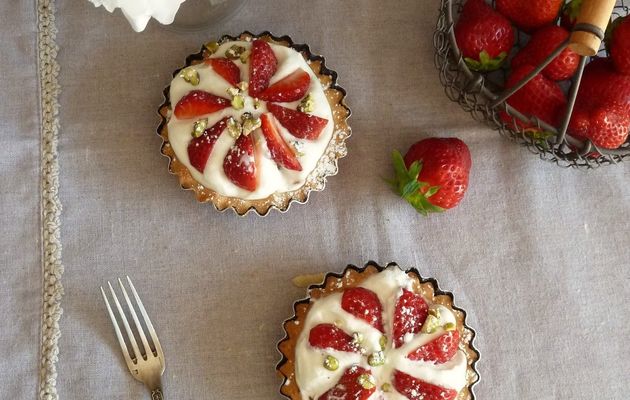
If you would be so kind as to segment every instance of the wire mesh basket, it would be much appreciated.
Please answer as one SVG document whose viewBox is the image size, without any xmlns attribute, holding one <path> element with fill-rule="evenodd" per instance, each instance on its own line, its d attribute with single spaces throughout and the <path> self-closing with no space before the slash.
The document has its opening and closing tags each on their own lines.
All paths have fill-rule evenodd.
<svg viewBox="0 0 630 400">
<path fill-rule="evenodd" d="M 482 74 L 471 70 L 464 61 L 455 39 L 454 26 L 466 0 L 441 0 L 440 12 L 434 36 L 435 57 L 434 61 L 446 94 L 452 101 L 456 102 L 476 120 L 487 124 L 502 135 L 519 143 L 544 160 L 550 161 L 560 166 L 590 169 L 603 165 L 615 164 L 630 159 L 630 139 L 617 149 L 608 149 L 598 148 L 589 140 L 583 141 L 566 134 L 567 125 L 571 115 L 583 69 L 588 61 L 588 57 L 582 57 L 578 71 L 565 88 L 569 93 L 570 100 L 562 126 L 554 127 L 535 117 L 523 114 L 506 103 L 505 96 L 501 95 L 509 67 L 509 62 L 500 69 L 491 73 Z M 629 11 L 630 0 L 621 0 L 615 4 L 612 19 L 627 15 Z M 527 35 L 517 30 L 518 34 L 513 51 L 517 50 L 525 44 Z M 601 46 L 598 56 L 606 56 L 606 50 Z M 504 112 L 510 117 L 507 121 L 501 119 L 500 114 Z M 536 128 L 531 129 L 524 128 L 525 123 Z M 597 36 L 604 36 L 602 31 Z"/>
</svg>

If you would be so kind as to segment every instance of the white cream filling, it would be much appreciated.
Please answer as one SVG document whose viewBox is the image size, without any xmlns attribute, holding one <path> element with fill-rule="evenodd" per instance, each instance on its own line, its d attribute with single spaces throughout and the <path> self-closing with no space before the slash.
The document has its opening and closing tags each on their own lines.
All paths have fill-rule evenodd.
<svg viewBox="0 0 630 400">
<path fill-rule="evenodd" d="M 255 191 L 251 192 L 237 186 L 228 179 L 223 170 L 223 161 L 235 140 L 225 131 L 216 142 L 203 173 L 196 170 L 190 163 L 187 150 L 188 145 L 192 138 L 191 133 L 196 119 L 207 117 L 209 127 L 225 117 L 233 116 L 238 121 L 243 113 L 248 112 L 256 116 L 268 112 L 265 101 L 261 101 L 261 106 L 257 111 L 254 107 L 253 98 L 245 91 L 245 109 L 239 110 L 230 107 L 215 113 L 188 120 L 179 120 L 173 113 L 168 124 L 169 140 L 177 158 L 186 166 L 196 181 L 222 195 L 249 200 L 261 199 L 273 194 L 295 190 L 304 185 L 309 174 L 313 171 L 331 139 L 334 128 L 332 112 L 321 83 L 301 54 L 287 47 L 270 44 L 278 61 L 278 69 L 269 84 L 275 83 L 300 68 L 309 73 L 311 80 L 309 91 L 314 103 L 313 115 L 323 118 L 329 121 L 319 137 L 314 140 L 299 139 L 290 134 L 280 123 L 276 123 L 280 135 L 291 145 L 294 140 L 301 144 L 300 152 L 304 154 L 298 157 L 303 171 L 292 171 L 279 166 L 271 159 L 260 130 L 255 131 L 256 141 L 262 148 L 262 158 L 258 175 L 258 185 Z M 202 90 L 221 97 L 230 98 L 226 91 L 231 86 L 207 64 L 203 63 L 192 67 L 200 73 L 200 84 L 193 86 L 177 75 L 170 84 L 170 101 L 173 108 L 182 97 L 192 90 Z M 224 56 L 226 50 L 235 44 L 250 49 L 251 41 L 225 42 L 211 57 L 216 58 Z M 249 82 L 249 63 L 244 64 L 239 60 L 234 60 L 235 64 L 241 69 L 241 81 Z M 280 105 L 295 110 L 300 101 L 289 103 L 280 103 Z"/>
<path fill-rule="evenodd" d="M 349 334 L 360 332 L 364 338 L 361 345 L 370 354 L 380 350 L 380 339 L 383 334 L 363 320 L 355 317 L 341 308 L 342 293 L 336 293 L 313 301 L 304 323 L 304 328 L 297 342 L 295 375 L 303 400 L 317 399 L 324 393 L 334 387 L 347 368 L 355 364 L 370 370 L 377 381 L 377 389 L 371 399 L 403 400 L 407 398 L 393 389 L 392 376 L 395 369 L 435 385 L 459 391 L 466 385 L 467 360 L 463 351 L 459 350 L 451 360 L 443 364 L 436 364 L 420 361 L 409 360 L 406 356 L 415 349 L 435 339 L 444 333 L 441 329 L 431 334 L 420 333 L 406 337 L 405 344 L 394 350 L 392 343 L 392 321 L 396 302 L 403 289 L 411 289 L 412 281 L 403 271 L 395 266 L 368 278 L 360 286 L 376 293 L 383 307 L 383 321 L 386 335 L 389 339 L 385 352 L 385 364 L 377 367 L 369 366 L 366 356 L 356 353 L 343 352 L 315 348 L 310 345 L 308 338 L 312 328 L 321 323 L 335 324 Z M 454 314 L 446 307 L 439 305 L 432 305 L 439 310 L 442 324 L 456 321 Z M 330 371 L 323 367 L 325 355 L 331 355 L 339 360 L 339 368 L 335 371 Z M 384 392 L 380 389 L 384 383 L 392 384 L 392 391 Z"/>
</svg>

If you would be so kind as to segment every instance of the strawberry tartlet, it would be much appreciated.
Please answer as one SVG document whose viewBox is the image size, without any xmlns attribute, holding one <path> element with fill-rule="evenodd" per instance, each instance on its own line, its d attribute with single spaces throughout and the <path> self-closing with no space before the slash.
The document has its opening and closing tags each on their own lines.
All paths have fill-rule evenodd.
<svg viewBox="0 0 630 400">
<path fill-rule="evenodd" d="M 200 53 L 188 57 L 186 66 L 174 73 L 174 78 L 164 93 L 166 100 L 158 112 L 164 119 L 158 130 L 164 141 L 161 152 L 171 159 L 170 170 L 179 176 L 182 187 L 194 190 L 199 201 L 212 202 L 218 210 L 233 208 L 240 216 L 252 210 L 264 216 L 272 207 L 285 212 L 292 201 L 306 202 L 310 190 L 323 190 L 326 177 L 337 173 L 337 159 L 346 155 L 345 139 L 351 134 L 347 121 L 351 111 L 344 105 L 345 91 L 336 85 L 336 74 L 325 67 L 323 57 L 312 55 L 306 45 L 295 45 L 286 37 L 278 38 L 266 33 L 259 35 L 245 33 L 237 37 L 224 36 L 220 41 L 206 44 Z"/>
<path fill-rule="evenodd" d="M 295 316 L 284 323 L 286 337 L 277 345 L 284 358 L 277 367 L 284 379 L 280 393 L 293 400 L 332 400 L 341 399 L 364 400 L 388 399 L 405 400 L 453 400 L 474 399 L 472 387 L 478 380 L 475 364 L 479 356 L 472 344 L 474 331 L 465 325 L 465 312 L 453 306 L 452 294 L 440 291 L 435 280 L 421 278 L 415 269 L 404 271 L 393 263 L 384 268 L 370 262 L 363 268 L 350 266 L 341 274 L 328 274 L 323 283 L 309 288 L 309 297 L 295 304 Z"/>
</svg>

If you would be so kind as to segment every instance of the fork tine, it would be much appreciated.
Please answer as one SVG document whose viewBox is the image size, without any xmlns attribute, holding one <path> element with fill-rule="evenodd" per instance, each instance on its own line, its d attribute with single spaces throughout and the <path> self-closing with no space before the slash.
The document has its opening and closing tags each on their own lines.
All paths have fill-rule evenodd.
<svg viewBox="0 0 630 400">
<path fill-rule="evenodd" d="M 153 356 L 153 351 L 149 345 L 143 329 L 142 325 L 141 325 L 134 307 L 129 297 L 121 279 L 118 277 L 118 281 L 121 288 L 128 307 L 131 313 L 134 323 L 139 334 L 145 351 L 146 357 L 148 360 L 149 355 Z"/>
<path fill-rule="evenodd" d="M 101 285 L 100 289 L 108 311 L 111 320 L 120 346 L 125 360 L 129 368 L 131 369 L 133 364 L 127 347 L 115 317 L 112 309 L 109 302 L 104 290 Z"/>
<path fill-rule="evenodd" d="M 155 346 L 158 357 L 161 358 L 163 365 L 164 363 L 164 356 L 161 345 L 157 336 L 156 332 L 146 311 L 143 305 L 129 276 L 127 276 L 127 280 L 131 289 L 133 295 L 138 305 L 141 314 L 147 327 L 152 340 Z"/>
<path fill-rule="evenodd" d="M 110 282 L 108 280 L 108 285 L 117 308 L 120 318 L 122 321 L 129 340 L 132 346 L 136 360 L 137 361 L 143 358 L 139 350 L 137 342 L 130 327 L 127 319 L 122 308 L 114 290 Z"/>
</svg>

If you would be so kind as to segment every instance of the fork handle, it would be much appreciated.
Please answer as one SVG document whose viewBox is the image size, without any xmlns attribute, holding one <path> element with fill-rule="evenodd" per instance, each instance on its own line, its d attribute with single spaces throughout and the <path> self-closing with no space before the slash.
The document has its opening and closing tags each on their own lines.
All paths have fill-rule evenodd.
<svg viewBox="0 0 630 400">
<path fill-rule="evenodd" d="M 161 387 L 158 387 L 151 390 L 151 400 L 164 400 L 163 392 Z"/>
</svg>

